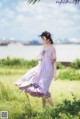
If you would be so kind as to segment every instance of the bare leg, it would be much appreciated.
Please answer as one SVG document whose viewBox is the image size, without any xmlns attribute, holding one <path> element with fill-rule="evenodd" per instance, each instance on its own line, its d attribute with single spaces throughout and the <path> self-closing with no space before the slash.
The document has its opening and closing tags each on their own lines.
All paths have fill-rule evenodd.
<svg viewBox="0 0 80 119">
<path fill-rule="evenodd" d="M 46 98 L 44 97 L 42 97 L 42 107 L 45 108 L 46 104 Z"/>
<path fill-rule="evenodd" d="M 52 99 L 52 97 L 49 97 L 47 98 L 49 103 L 51 106 L 52 107 L 54 107 L 54 103 Z"/>
</svg>

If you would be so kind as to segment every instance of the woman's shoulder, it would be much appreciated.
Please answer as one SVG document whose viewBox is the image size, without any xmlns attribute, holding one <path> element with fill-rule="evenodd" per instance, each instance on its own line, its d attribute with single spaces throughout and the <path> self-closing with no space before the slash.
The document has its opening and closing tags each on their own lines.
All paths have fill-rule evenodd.
<svg viewBox="0 0 80 119">
<path fill-rule="evenodd" d="M 54 52 L 56 49 L 54 43 L 52 46 L 52 51 Z"/>
<path fill-rule="evenodd" d="M 53 45 L 52 43 L 52 49 L 56 48 L 55 47 L 54 43 Z"/>
</svg>

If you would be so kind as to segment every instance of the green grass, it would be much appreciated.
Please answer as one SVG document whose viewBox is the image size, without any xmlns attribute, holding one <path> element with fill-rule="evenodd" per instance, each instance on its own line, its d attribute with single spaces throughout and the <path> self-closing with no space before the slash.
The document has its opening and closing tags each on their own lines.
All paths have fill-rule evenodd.
<svg viewBox="0 0 80 119">
<path fill-rule="evenodd" d="M 19 68 L 17 67 L 18 68 L 12 67 L 14 68 L 10 67 L 3 67 L 5 68 L 1 67 L 0 68 L 0 75 L 5 75 L 3 76 L 7 75 L 11 76 L 9 75 L 22 75 L 28 71 L 30 69 L 25 68 L 27 69 L 21 67 L 21 70 L 19 66 Z"/>
<path fill-rule="evenodd" d="M 47 101 L 47 104 L 45 112 L 42 108 L 41 99 L 42 98 L 34 97 L 30 96 L 32 95 L 26 94 L 25 96 L 25 93 L 20 91 L 14 84 L 15 81 L 17 80 L 26 73 L 29 69 L 25 68 L 18 68 L 0 67 L 0 111 L 4 111 L 4 110 L 8 111 L 9 115 L 9 119 L 45 119 L 45 117 L 49 119 L 69 119 L 73 119 L 72 113 L 74 112 L 69 113 L 69 109 L 71 106 L 71 110 L 74 106 L 77 108 L 78 111 L 80 107 L 77 106 L 80 104 L 78 100 L 80 100 L 80 81 L 78 80 L 71 81 L 69 80 L 61 80 L 58 78 L 57 82 L 56 80 L 55 82 L 53 78 L 50 88 L 50 91 L 53 99 L 55 103 L 55 105 L 54 109 L 51 109 L 51 108 Z M 74 115 L 74 119 L 79 119 L 80 113 L 77 111 L 76 114 Z M 76 97 L 76 102 L 73 98 L 72 94 L 74 94 Z M 63 111 L 64 110 L 66 110 L 66 105 L 68 112 L 67 110 L 65 114 Z M 61 68 L 59 71 L 58 69 L 58 74 L 62 71 Z M 67 103 L 64 102 L 65 99 L 67 99 Z M 74 101 L 75 102 L 71 104 L 72 101 Z M 56 118 L 53 118 L 54 116 L 55 115 Z M 76 107 L 75 105 L 74 103 L 76 103 Z M 64 70 L 66 70 L 67 69 L 62 69 Z M 62 105 L 59 104 L 61 103 Z M 78 112 L 78 115 L 77 113 Z"/>
<path fill-rule="evenodd" d="M 73 68 L 69 67 L 62 69 L 58 71 L 58 78 L 62 80 L 80 80 L 80 69 L 77 69 L 77 70 Z"/>
</svg>

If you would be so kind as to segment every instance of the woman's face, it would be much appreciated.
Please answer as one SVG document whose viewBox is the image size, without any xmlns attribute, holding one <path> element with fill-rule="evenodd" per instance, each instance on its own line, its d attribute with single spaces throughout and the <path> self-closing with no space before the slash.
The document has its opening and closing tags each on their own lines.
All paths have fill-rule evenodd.
<svg viewBox="0 0 80 119">
<path fill-rule="evenodd" d="M 47 37 L 43 36 L 42 38 L 43 44 L 47 45 L 48 43 L 49 45 L 49 40 L 45 38 Z"/>
</svg>

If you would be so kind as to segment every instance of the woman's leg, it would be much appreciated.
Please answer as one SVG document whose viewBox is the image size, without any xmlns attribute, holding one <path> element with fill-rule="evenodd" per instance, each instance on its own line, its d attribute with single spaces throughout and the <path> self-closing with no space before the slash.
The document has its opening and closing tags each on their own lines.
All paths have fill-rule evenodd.
<svg viewBox="0 0 80 119">
<path fill-rule="evenodd" d="M 46 106 L 46 97 L 42 97 L 42 107 L 45 108 Z"/>
<path fill-rule="evenodd" d="M 54 103 L 51 96 L 47 98 L 49 103 L 51 106 L 52 107 L 54 107 Z"/>
</svg>

